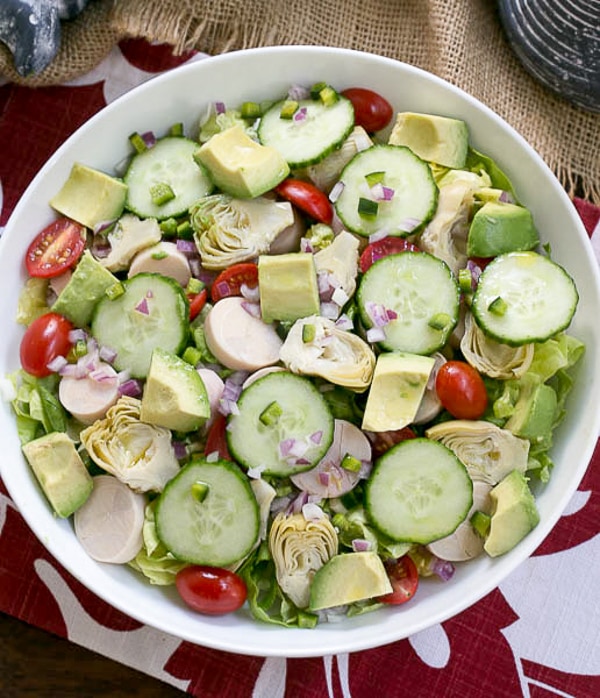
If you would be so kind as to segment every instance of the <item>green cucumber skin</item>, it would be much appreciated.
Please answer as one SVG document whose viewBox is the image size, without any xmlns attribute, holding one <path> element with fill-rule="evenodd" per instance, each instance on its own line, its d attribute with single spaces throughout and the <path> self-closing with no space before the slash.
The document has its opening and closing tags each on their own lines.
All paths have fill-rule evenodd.
<svg viewBox="0 0 600 698">
<path fill-rule="evenodd" d="M 155 515 L 158 538 L 176 558 L 194 564 L 222 567 L 234 564 L 244 558 L 253 548 L 258 538 L 260 520 L 258 504 L 246 477 L 235 464 L 227 461 L 208 462 L 203 460 L 196 460 L 185 466 L 166 486 L 158 501 Z M 209 489 L 204 502 L 198 502 L 191 493 L 191 486 L 198 481 L 206 483 Z M 210 516 L 218 517 L 215 507 L 211 507 L 211 500 L 226 511 L 221 524 L 211 525 Z M 202 518 L 205 511 L 209 517 Z"/>
<path fill-rule="evenodd" d="M 387 256 L 375 262 L 362 277 L 356 296 L 361 319 L 365 327 L 370 328 L 372 323 L 366 308 L 368 301 L 382 303 L 385 307 L 398 312 L 398 318 L 384 327 L 391 335 L 378 345 L 388 351 L 405 351 L 418 354 L 428 355 L 443 347 L 458 321 L 460 300 L 460 291 L 457 281 L 444 261 L 425 252 L 407 251 Z M 436 330 L 427 324 L 438 313 L 447 313 L 452 321 L 444 330 Z M 396 275 L 408 276 L 410 283 L 393 283 Z M 415 318 L 415 329 L 406 328 L 411 321 L 411 313 Z M 433 278 L 433 274 L 439 274 L 437 284 Z M 382 287 L 374 296 L 370 293 L 377 291 L 376 286 Z M 413 308 L 409 307 L 412 293 Z M 444 286 L 443 293 L 439 287 L 443 282 Z M 386 280 L 380 282 L 380 276 Z"/>
<path fill-rule="evenodd" d="M 160 138 L 154 146 L 133 157 L 124 177 L 124 181 L 129 187 L 125 206 L 128 210 L 142 218 L 154 218 L 161 220 L 185 214 L 194 202 L 212 192 L 213 185 L 204 167 L 200 165 L 193 159 L 193 155 L 200 145 L 196 142 L 179 136 Z M 159 183 L 165 183 L 170 185 L 176 194 L 175 198 L 162 205 L 157 205 L 152 202 L 150 194 L 150 186 Z M 156 157 L 164 151 L 162 158 Z M 174 150 L 179 151 L 175 157 Z"/>
<path fill-rule="evenodd" d="M 365 510 L 373 525 L 394 541 L 426 544 L 451 534 L 466 518 L 473 502 L 473 485 L 466 468 L 451 450 L 439 443 L 421 437 L 401 442 L 389 450 L 377 460 L 365 488 Z"/>
<path fill-rule="evenodd" d="M 123 294 L 113 299 L 104 298 L 96 306 L 91 323 L 91 333 L 101 346 L 104 345 L 118 352 L 113 365 L 116 370 L 130 370 L 132 378 L 145 378 L 149 368 L 151 355 L 154 348 L 158 347 L 175 354 L 180 354 L 186 346 L 189 335 L 189 303 L 181 286 L 174 280 L 156 273 L 140 273 L 122 282 L 125 289 Z M 166 315 L 156 317 L 151 314 L 145 317 L 133 309 L 146 291 L 154 289 L 155 294 L 158 286 L 167 290 L 171 301 Z M 146 335 L 147 343 L 139 335 L 135 336 L 135 321 L 140 325 L 137 329 Z M 173 328 L 169 334 L 168 327 Z"/>
<path fill-rule="evenodd" d="M 404 146 L 378 144 L 357 153 L 340 174 L 340 181 L 344 183 L 344 188 L 335 203 L 336 212 L 348 230 L 362 236 L 369 236 L 384 228 L 389 236 L 404 237 L 420 232 L 433 217 L 437 209 L 439 191 L 429 165 Z M 379 203 L 379 214 L 373 219 L 361 217 L 358 213 L 359 199 L 365 196 L 363 185 L 366 175 L 376 171 L 385 171 L 384 184 L 394 190 L 392 201 Z M 414 218 L 421 222 L 408 230 L 402 230 L 402 222 Z"/>
<path fill-rule="evenodd" d="M 531 251 L 506 253 L 495 258 L 487 265 L 480 277 L 471 305 L 471 310 L 478 325 L 486 334 L 498 342 L 513 346 L 545 341 L 568 327 L 576 310 L 579 296 L 575 283 L 564 268 L 542 255 Z M 500 316 L 489 311 L 489 306 L 499 296 L 506 302 L 506 312 Z M 530 306 L 519 315 L 518 304 Z M 503 266 L 509 269 L 501 274 Z"/>
<path fill-rule="evenodd" d="M 275 147 L 281 152 L 291 169 L 301 169 L 318 163 L 343 144 L 354 128 L 354 112 L 351 101 L 340 95 L 337 103 L 328 108 L 313 100 L 299 100 L 299 108 L 307 108 L 309 115 L 306 123 L 297 123 L 290 119 L 283 119 L 279 116 L 283 100 L 272 105 L 262 117 L 258 129 L 258 136 L 261 143 Z M 332 114 L 339 115 L 340 121 L 338 128 L 315 130 L 312 123 L 308 122 L 311 118 L 311 111 L 314 115 L 314 124 L 324 123 L 320 116 L 328 111 Z M 290 146 L 296 136 L 297 145 L 293 148 Z M 317 149 L 313 145 L 320 140 L 322 144 Z M 330 134 L 323 141 L 323 130 Z M 293 152 L 302 150 L 302 154 L 294 155 Z M 308 125 L 309 129 L 304 128 L 304 134 L 301 130 Z M 280 135 L 280 130 L 286 136 Z"/>
<path fill-rule="evenodd" d="M 324 398 L 308 378 L 287 372 L 273 372 L 257 380 L 242 393 L 237 404 L 240 415 L 229 415 L 226 437 L 229 450 L 234 459 L 245 468 L 265 467 L 264 473 L 283 477 L 312 469 L 326 453 L 333 440 L 334 420 Z M 311 456 L 307 464 L 289 465 L 279 454 L 279 443 L 285 438 L 308 438 L 313 431 L 323 431 L 321 443 L 313 446 Z M 310 400 L 303 405 L 305 412 L 304 418 L 313 420 L 313 426 L 309 429 L 298 428 L 293 423 L 291 430 L 285 426 L 286 415 L 292 415 L 299 396 L 303 392 Z M 278 401 L 283 413 L 280 419 L 283 432 L 277 426 L 261 424 L 260 416 L 273 401 Z M 249 438 L 257 438 L 253 445 L 249 445 Z M 320 418 L 314 419 L 315 409 L 319 412 Z M 259 395 L 255 405 L 250 405 Z"/>
</svg>

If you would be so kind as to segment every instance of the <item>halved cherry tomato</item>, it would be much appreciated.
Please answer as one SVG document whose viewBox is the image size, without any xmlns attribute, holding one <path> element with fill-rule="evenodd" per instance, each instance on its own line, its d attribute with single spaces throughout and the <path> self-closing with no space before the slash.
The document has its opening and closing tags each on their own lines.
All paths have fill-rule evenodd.
<svg viewBox="0 0 600 698">
<path fill-rule="evenodd" d="M 309 182 L 292 178 L 288 178 L 278 185 L 275 190 L 281 197 L 289 201 L 295 206 L 309 216 L 318 222 L 330 225 L 333 219 L 333 207 L 326 194 Z"/>
<path fill-rule="evenodd" d="M 443 407 L 453 416 L 458 419 L 479 419 L 485 411 L 488 401 L 487 391 L 481 375 L 468 363 L 461 361 L 448 361 L 439 368 L 436 378 L 436 392 Z"/>
<path fill-rule="evenodd" d="M 381 432 L 369 432 L 368 436 L 371 442 L 372 450 L 372 455 L 374 459 L 382 455 L 395 445 L 405 440 L 416 438 L 416 434 L 412 428 L 407 426 L 400 429 Z"/>
<path fill-rule="evenodd" d="M 231 456 L 228 449 L 226 434 L 227 419 L 225 415 L 217 413 L 208 431 L 204 452 L 206 456 L 216 452 L 221 459 L 228 460 L 232 460 Z"/>
<path fill-rule="evenodd" d="M 49 376 L 53 372 L 46 366 L 53 360 L 59 356 L 66 356 L 73 344 L 69 339 L 69 332 L 74 328 L 71 322 L 63 316 L 56 313 L 48 313 L 39 317 L 30 324 L 26 330 L 20 345 L 20 359 L 23 370 L 37 377 Z"/>
<path fill-rule="evenodd" d="M 26 267 L 30 276 L 35 277 L 48 278 L 58 276 L 75 264 L 83 252 L 86 241 L 86 230 L 84 226 L 68 218 L 59 218 L 42 230 L 34 239 L 28 248 L 25 259 Z"/>
<path fill-rule="evenodd" d="M 373 263 L 384 257 L 389 255 L 406 251 L 419 251 L 418 247 L 404 238 L 389 236 L 369 244 L 362 253 L 359 260 L 359 268 L 362 273 L 367 271 Z"/>
<path fill-rule="evenodd" d="M 181 569 L 176 576 L 176 587 L 182 599 L 194 610 L 207 615 L 221 615 L 235 611 L 243 605 L 247 596 L 247 589 L 245 583 L 241 577 L 233 572 L 226 569 L 206 566 L 198 566 L 194 565 Z"/>
<path fill-rule="evenodd" d="M 192 295 L 188 295 L 189 305 L 189 320 L 191 321 L 195 319 L 199 314 L 203 308 L 207 301 L 208 295 L 207 289 L 203 288 L 199 293 Z"/>
<path fill-rule="evenodd" d="M 355 87 L 344 90 L 340 93 L 345 97 L 351 101 L 354 108 L 356 125 L 362 126 L 369 134 L 380 130 L 386 127 L 390 122 L 393 116 L 393 109 L 389 102 L 379 94 L 371 90 L 364 88 Z"/>
<path fill-rule="evenodd" d="M 398 605 L 410 600 L 414 595 L 417 589 L 419 580 L 418 572 L 415 564 L 408 554 L 395 561 L 387 561 L 385 565 L 388 576 L 393 589 L 391 593 L 378 597 L 378 600 L 389 604 Z"/>
<path fill-rule="evenodd" d="M 241 287 L 244 284 L 250 288 L 256 287 L 258 283 L 258 267 L 255 263 L 249 262 L 244 262 L 235 264 L 219 273 L 212 284 L 211 291 L 212 302 L 216 302 L 224 297 L 241 295 Z"/>
</svg>

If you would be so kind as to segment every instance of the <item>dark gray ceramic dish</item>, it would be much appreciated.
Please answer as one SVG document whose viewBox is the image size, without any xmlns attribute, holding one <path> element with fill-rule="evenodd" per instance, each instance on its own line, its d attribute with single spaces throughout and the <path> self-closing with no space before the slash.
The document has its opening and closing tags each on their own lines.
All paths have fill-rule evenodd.
<svg viewBox="0 0 600 698">
<path fill-rule="evenodd" d="M 501 21 L 511 46 L 527 71 L 549 89 L 586 110 L 600 112 L 600 0 L 499 0 L 498 4 Z"/>
</svg>

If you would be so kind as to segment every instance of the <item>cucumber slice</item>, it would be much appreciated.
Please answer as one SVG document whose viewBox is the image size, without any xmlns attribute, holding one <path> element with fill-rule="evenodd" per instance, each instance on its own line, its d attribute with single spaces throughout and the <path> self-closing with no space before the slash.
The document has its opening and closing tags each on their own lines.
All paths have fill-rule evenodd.
<svg viewBox="0 0 600 698">
<path fill-rule="evenodd" d="M 394 312 L 397 316 L 382 327 L 386 338 L 378 343 L 383 349 L 426 355 L 438 350 L 445 345 L 458 320 L 460 293 L 456 280 L 447 264 L 440 259 L 427 253 L 406 251 L 384 257 L 372 265 L 362 277 L 356 296 L 361 319 L 366 328 L 374 327 L 374 307 Z"/>
<path fill-rule="evenodd" d="M 422 438 L 402 442 L 391 448 L 377 461 L 365 488 L 365 509 L 373 524 L 382 532 L 394 541 L 426 544 L 451 534 L 467 516 L 473 501 L 473 485 L 466 468 L 453 452 L 441 443 Z"/>
<path fill-rule="evenodd" d="M 199 147 L 198 143 L 183 137 L 166 137 L 158 140 L 154 146 L 134 156 L 123 179 L 128 186 L 126 208 L 142 218 L 153 217 L 160 220 L 184 214 L 192 204 L 212 191 L 213 185 L 204 167 L 194 161 L 193 155 Z M 169 186 L 174 196 L 160 205 L 153 201 L 152 192 L 154 186 Z"/>
<path fill-rule="evenodd" d="M 340 178 L 344 186 L 335 203 L 336 212 L 348 230 L 366 237 L 383 230 L 390 236 L 405 236 L 420 231 L 433 216 L 437 208 L 438 190 L 429 165 L 405 146 L 375 145 L 356 154 L 342 172 Z M 383 178 L 374 186 L 369 186 L 369 175 L 383 173 Z"/>
<path fill-rule="evenodd" d="M 534 342 L 542 342 L 568 327 L 576 310 L 579 298 L 577 289 L 573 280 L 563 268 L 543 255 L 531 251 L 506 253 L 497 257 L 489 263 L 480 277 L 472 302 L 471 310 L 477 323 L 486 334 L 499 342 L 513 346 L 517 346 Z"/>
<path fill-rule="evenodd" d="M 162 542 L 176 558 L 195 564 L 221 567 L 235 563 L 243 558 L 250 552 L 257 540 L 259 529 L 259 507 L 248 481 L 235 464 L 223 461 L 209 463 L 203 460 L 196 460 L 184 467 L 167 485 L 158 500 L 155 514 L 157 535 Z"/>
<path fill-rule="evenodd" d="M 283 155 L 291 169 L 297 169 L 318 163 L 343 143 L 354 128 L 354 110 L 350 101 L 340 95 L 334 104 L 327 106 L 320 101 L 308 99 L 299 101 L 296 117 L 301 114 L 303 118 L 282 118 L 281 113 L 283 101 L 278 102 L 265 112 L 258 127 L 258 137 L 262 144 L 274 147 Z"/>
<path fill-rule="evenodd" d="M 333 441 L 334 419 L 323 396 L 307 378 L 286 372 L 273 372 L 255 381 L 243 391 L 237 403 L 239 414 L 230 415 L 226 432 L 228 447 L 235 460 L 247 468 L 261 468 L 265 474 L 286 476 L 312 469 L 322 458 Z M 269 418 L 276 413 L 276 419 Z"/>
<path fill-rule="evenodd" d="M 174 279 L 153 273 L 141 273 L 121 283 L 125 292 L 113 299 L 106 297 L 97 304 L 91 324 L 91 332 L 100 345 L 113 349 L 116 353 L 114 367 L 118 370 L 128 370 L 133 378 L 145 378 L 149 370 L 152 353 L 156 347 L 177 355 L 185 347 L 189 332 L 189 304 L 182 288 Z"/>
</svg>

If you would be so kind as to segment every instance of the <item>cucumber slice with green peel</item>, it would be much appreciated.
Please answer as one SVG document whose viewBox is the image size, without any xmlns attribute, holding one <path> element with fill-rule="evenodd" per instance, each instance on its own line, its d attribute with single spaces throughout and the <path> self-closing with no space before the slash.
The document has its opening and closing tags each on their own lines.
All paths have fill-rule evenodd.
<svg viewBox="0 0 600 698">
<path fill-rule="evenodd" d="M 515 346 L 536 342 L 543 342 L 568 327 L 576 310 L 579 298 L 575 282 L 562 267 L 543 255 L 531 251 L 506 253 L 497 257 L 487 265 L 480 277 L 472 301 L 471 310 L 478 325 L 487 335 L 502 343 Z"/>
<path fill-rule="evenodd" d="M 178 355 L 185 347 L 189 334 L 189 305 L 183 289 L 175 280 L 155 273 L 141 273 L 122 282 L 123 293 L 114 298 L 105 297 L 97 304 L 91 324 L 91 332 L 99 344 L 115 351 L 116 357 L 113 364 L 117 371 L 128 370 L 133 378 L 145 378 L 148 372 L 153 351 L 156 347 Z"/>
<path fill-rule="evenodd" d="M 438 190 L 429 165 L 405 146 L 375 145 L 356 154 L 341 173 L 340 180 L 344 186 L 335 202 L 336 213 L 349 231 L 365 236 L 383 232 L 387 235 L 403 237 L 420 231 L 433 216 L 437 208 Z M 378 175 L 376 183 L 372 184 L 374 173 Z"/>
<path fill-rule="evenodd" d="M 246 468 L 258 468 L 268 475 L 287 476 L 311 469 L 323 458 L 333 440 L 334 420 L 326 401 L 316 387 L 307 378 L 287 372 L 279 371 L 268 374 L 249 385 L 242 393 L 237 403 L 239 414 L 230 414 L 226 434 L 228 447 L 235 460 Z"/>
<path fill-rule="evenodd" d="M 167 485 L 158 500 L 155 513 L 157 535 L 166 548 L 178 559 L 195 564 L 221 567 L 232 564 L 242 559 L 251 551 L 257 540 L 259 529 L 259 507 L 248 480 L 235 464 L 226 461 L 210 462 L 196 460 L 184 467 Z"/>
<path fill-rule="evenodd" d="M 460 293 L 456 279 L 445 262 L 428 253 L 407 251 L 397 254 L 392 254 L 377 261 L 366 272 L 360 282 L 356 298 L 362 322 L 369 329 L 382 322 L 381 318 L 385 314 L 389 320 L 381 325 L 385 338 L 378 342 L 383 349 L 424 355 L 433 353 L 445 345 L 458 320 Z"/>
<path fill-rule="evenodd" d="M 467 516 L 473 501 L 473 485 L 465 466 L 450 449 L 440 443 L 423 438 L 418 438 L 401 442 L 386 452 L 376 463 L 365 488 L 365 507 L 368 517 L 379 530 L 394 541 L 427 544 L 451 534 Z"/>
<path fill-rule="evenodd" d="M 297 169 L 318 163 L 342 144 L 354 128 L 354 113 L 352 102 L 339 94 L 337 101 L 330 105 L 326 105 L 321 101 L 309 99 L 299 101 L 294 114 L 290 119 L 281 116 L 284 101 L 277 102 L 267 110 L 261 119 L 258 129 L 258 137 L 262 144 L 274 147 L 283 155 L 291 169 Z"/>
<path fill-rule="evenodd" d="M 152 217 L 161 220 L 185 214 L 192 204 L 212 191 L 213 185 L 204 167 L 196 162 L 193 156 L 199 147 L 199 143 L 183 137 L 165 137 L 157 141 L 155 145 L 133 157 L 125 175 L 124 180 L 128 187 L 126 208 L 142 218 Z"/>
</svg>

